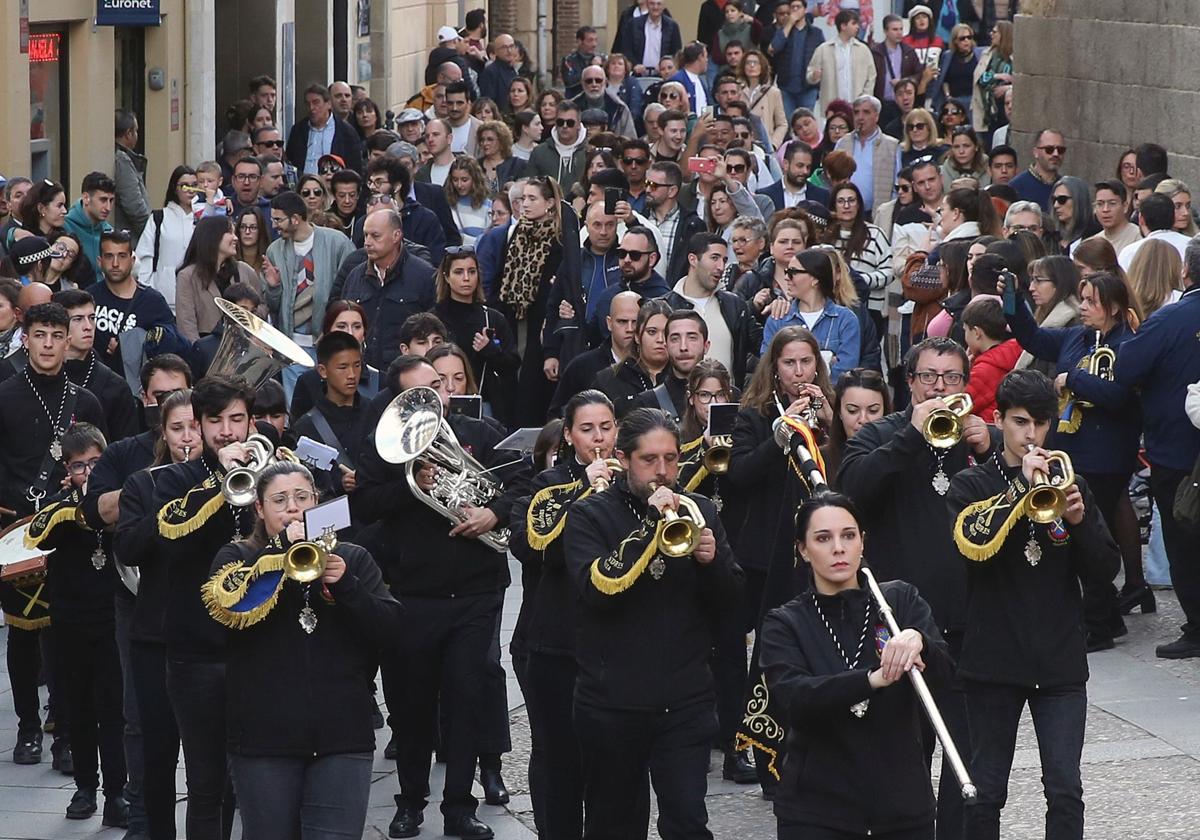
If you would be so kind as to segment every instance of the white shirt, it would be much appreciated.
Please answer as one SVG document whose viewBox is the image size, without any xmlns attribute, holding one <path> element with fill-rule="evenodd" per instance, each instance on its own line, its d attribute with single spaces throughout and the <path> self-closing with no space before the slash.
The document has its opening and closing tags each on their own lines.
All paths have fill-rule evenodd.
<svg viewBox="0 0 1200 840">
<path fill-rule="evenodd" d="M 650 68 L 657 72 L 657 66 L 661 58 L 662 36 L 662 18 L 656 23 L 647 15 L 645 19 L 645 43 L 641 63 L 645 67 Z"/>
<path fill-rule="evenodd" d="M 703 318 L 708 328 L 709 349 L 705 356 L 720 361 L 728 370 L 732 370 L 733 344 L 733 337 L 722 314 L 719 302 L 715 294 L 700 298 L 692 297 L 684 292 L 685 278 L 680 278 L 673 290 L 692 304 L 694 308 Z"/>
<path fill-rule="evenodd" d="M 438 165 L 440 164 L 431 164 L 430 177 L 431 183 L 435 184 L 439 186 L 444 186 L 450 168 L 452 164 Z"/>
<path fill-rule="evenodd" d="M 795 207 L 802 202 L 806 200 L 807 185 L 801 190 L 797 192 L 792 192 L 785 181 L 783 187 L 784 209 L 790 209 Z"/>
<path fill-rule="evenodd" d="M 1133 260 L 1141 246 L 1146 242 L 1152 239 L 1160 239 L 1165 241 L 1176 249 L 1183 260 L 1186 248 L 1191 239 L 1185 235 L 1171 230 L 1160 230 L 1151 232 L 1143 239 L 1136 241 L 1122 249 L 1118 257 L 1119 264 L 1124 271 L 1129 272 Z"/>
<path fill-rule="evenodd" d="M 451 150 L 456 153 L 461 153 L 465 151 L 469 138 L 471 123 L 470 118 L 460 126 L 452 128 Z"/>
<path fill-rule="evenodd" d="M 699 115 L 708 104 L 707 96 L 704 90 L 702 78 L 691 72 L 686 70 L 684 72 L 691 81 L 694 89 L 695 107 L 695 113 Z"/>
<path fill-rule="evenodd" d="M 852 42 L 844 41 L 840 37 L 833 39 L 837 72 L 837 97 L 850 102 L 853 98 L 852 59 Z"/>
</svg>

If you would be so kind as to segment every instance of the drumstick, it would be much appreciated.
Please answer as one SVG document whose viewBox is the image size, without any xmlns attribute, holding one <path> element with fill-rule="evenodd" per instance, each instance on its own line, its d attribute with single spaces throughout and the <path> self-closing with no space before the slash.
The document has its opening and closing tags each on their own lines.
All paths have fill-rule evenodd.
<svg viewBox="0 0 1200 840">
<path fill-rule="evenodd" d="M 0 506 L 0 515 L 9 516 L 17 516 L 17 512 L 15 510 Z"/>
</svg>

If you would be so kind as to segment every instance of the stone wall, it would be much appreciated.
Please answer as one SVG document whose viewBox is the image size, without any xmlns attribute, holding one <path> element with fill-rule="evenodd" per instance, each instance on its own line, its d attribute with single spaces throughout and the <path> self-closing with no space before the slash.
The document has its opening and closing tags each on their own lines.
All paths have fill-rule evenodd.
<svg viewBox="0 0 1200 840">
<path fill-rule="evenodd" d="M 1016 72 L 1012 141 L 1025 165 L 1037 131 L 1043 127 L 1057 127 L 1066 134 L 1068 149 L 1063 171 L 1092 181 L 1114 177 L 1121 152 L 1142 142 L 1159 142 L 1171 152 L 1170 173 L 1193 185 L 1200 184 L 1200 137 L 1189 114 L 1200 113 L 1200 19 L 1196 15 L 1196 4 L 1185 0 L 1023 0 L 1016 23 L 1014 64 Z"/>
</svg>

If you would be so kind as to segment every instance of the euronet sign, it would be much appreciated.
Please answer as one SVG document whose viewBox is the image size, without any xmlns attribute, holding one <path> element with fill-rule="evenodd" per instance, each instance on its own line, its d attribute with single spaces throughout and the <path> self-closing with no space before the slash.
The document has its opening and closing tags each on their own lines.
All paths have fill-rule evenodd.
<svg viewBox="0 0 1200 840">
<path fill-rule="evenodd" d="M 96 24 L 100 26 L 158 26 L 160 22 L 160 0 L 97 0 Z"/>
</svg>

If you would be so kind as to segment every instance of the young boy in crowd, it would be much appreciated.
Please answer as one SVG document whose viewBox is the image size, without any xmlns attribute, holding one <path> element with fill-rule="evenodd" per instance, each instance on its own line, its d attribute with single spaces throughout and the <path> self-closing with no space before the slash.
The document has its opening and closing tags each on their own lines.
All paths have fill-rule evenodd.
<svg viewBox="0 0 1200 840">
<path fill-rule="evenodd" d="M 973 402 L 972 413 L 989 423 L 996 408 L 996 390 L 1003 379 L 1014 367 L 1022 352 L 1020 345 L 1009 335 L 1000 302 L 991 297 L 979 297 L 969 303 L 962 315 L 966 345 L 971 358 L 971 365 L 967 391 Z"/>
<path fill-rule="evenodd" d="M 196 168 L 197 184 L 204 194 L 197 194 L 192 201 L 192 211 L 195 220 L 216 216 L 232 215 L 233 211 L 232 201 L 225 196 L 222 191 L 223 177 L 220 165 L 215 161 L 203 161 Z"/>
<path fill-rule="evenodd" d="M 369 431 L 361 428 L 366 406 L 357 392 L 362 370 L 362 347 L 352 334 L 341 332 L 330 332 L 319 340 L 317 347 L 317 370 L 324 384 L 324 392 L 314 407 L 294 423 L 292 430 L 296 438 L 307 437 L 339 451 L 331 469 L 313 469 L 322 500 L 352 492 L 356 487 L 354 467 L 359 443 Z"/>
</svg>

